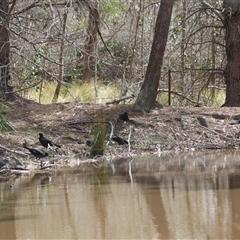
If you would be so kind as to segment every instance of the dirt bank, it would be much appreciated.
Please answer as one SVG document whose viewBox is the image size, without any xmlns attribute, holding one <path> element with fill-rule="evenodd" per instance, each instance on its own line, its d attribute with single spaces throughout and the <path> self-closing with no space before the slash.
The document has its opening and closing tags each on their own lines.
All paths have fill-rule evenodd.
<svg viewBox="0 0 240 240">
<path fill-rule="evenodd" d="M 94 124 L 89 122 L 104 118 L 108 121 L 112 121 L 114 128 L 114 133 L 126 139 L 130 138 L 130 146 L 124 145 L 119 145 L 111 140 L 106 148 L 105 157 L 108 159 L 123 156 L 132 156 L 140 154 L 157 154 L 160 152 L 173 153 L 177 153 L 185 151 L 196 151 L 206 149 L 218 149 L 237 148 L 240 142 L 239 138 L 240 134 L 240 113 L 239 108 L 218 108 L 196 107 L 169 107 L 157 108 L 148 113 L 141 113 L 132 111 L 132 105 L 105 105 L 96 104 L 64 103 L 44 105 L 33 103 L 21 103 L 23 104 L 12 105 L 8 116 L 15 127 L 17 131 L 5 132 L 0 133 L 0 144 L 10 150 L 2 153 L 4 157 L 9 156 L 13 156 L 23 162 L 25 166 L 30 166 L 26 163 L 33 162 L 34 157 L 27 155 L 27 150 L 21 147 L 25 139 L 31 146 L 39 149 L 43 149 L 38 140 L 38 133 L 42 132 L 49 138 L 63 147 L 55 153 L 50 152 L 48 160 L 53 163 L 72 164 L 72 158 L 78 161 L 83 161 L 89 158 L 90 147 L 86 145 L 86 141 L 92 139 L 91 130 Z M 125 111 L 129 113 L 130 122 L 123 122 L 118 119 L 119 114 Z M 69 127 L 69 123 L 74 123 L 78 122 L 81 124 L 73 125 L 79 129 Z"/>
</svg>

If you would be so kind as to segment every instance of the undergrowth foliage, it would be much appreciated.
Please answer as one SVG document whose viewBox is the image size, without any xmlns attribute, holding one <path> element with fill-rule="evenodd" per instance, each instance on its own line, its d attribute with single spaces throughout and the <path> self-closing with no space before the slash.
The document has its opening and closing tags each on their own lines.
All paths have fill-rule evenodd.
<svg viewBox="0 0 240 240">
<path fill-rule="evenodd" d="M 2 99 L 0 99 L 0 129 L 1 131 L 8 130 L 15 130 L 15 129 L 13 125 L 7 117 L 6 115 L 9 110 L 9 109 Z"/>
</svg>

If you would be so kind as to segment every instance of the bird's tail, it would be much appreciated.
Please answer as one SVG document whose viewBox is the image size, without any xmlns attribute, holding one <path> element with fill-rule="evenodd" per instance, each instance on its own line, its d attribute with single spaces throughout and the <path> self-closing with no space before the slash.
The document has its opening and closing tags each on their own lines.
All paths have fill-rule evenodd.
<svg viewBox="0 0 240 240">
<path fill-rule="evenodd" d="M 61 146 L 54 143 L 54 147 L 55 146 L 59 148 L 61 148 Z"/>
</svg>

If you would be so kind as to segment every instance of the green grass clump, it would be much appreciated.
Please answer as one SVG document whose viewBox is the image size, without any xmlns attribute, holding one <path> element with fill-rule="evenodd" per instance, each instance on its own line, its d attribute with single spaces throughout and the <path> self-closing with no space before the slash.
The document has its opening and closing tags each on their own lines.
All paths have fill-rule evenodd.
<svg viewBox="0 0 240 240">
<path fill-rule="evenodd" d="M 59 101 L 62 102 L 66 101 L 66 100 L 70 102 L 92 102 L 95 97 L 95 92 L 94 85 L 91 81 L 90 83 L 76 84 L 75 84 L 71 86 L 67 89 L 65 89 L 66 93 L 61 99 L 59 97 Z"/>
<path fill-rule="evenodd" d="M 0 99 L 0 130 L 3 131 L 15 130 L 15 128 L 11 122 L 7 117 L 6 115 L 8 111 L 9 111 L 7 106 L 4 103 L 2 99 Z"/>
</svg>

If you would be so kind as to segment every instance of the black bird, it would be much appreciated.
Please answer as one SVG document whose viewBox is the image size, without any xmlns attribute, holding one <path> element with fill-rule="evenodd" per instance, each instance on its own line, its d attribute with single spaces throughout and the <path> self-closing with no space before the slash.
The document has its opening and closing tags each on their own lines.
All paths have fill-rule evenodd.
<svg viewBox="0 0 240 240">
<path fill-rule="evenodd" d="M 123 145 L 128 144 L 128 141 L 125 139 L 117 135 L 115 136 L 114 137 L 113 135 L 112 140 L 116 142 L 120 145 Z"/>
<path fill-rule="evenodd" d="M 119 114 L 119 119 L 125 122 L 129 122 L 129 123 L 137 125 L 136 124 L 138 123 L 136 121 L 129 119 L 128 113 L 127 112 L 123 112 L 125 113 Z"/>
<path fill-rule="evenodd" d="M 48 156 L 48 153 L 42 151 L 37 149 L 31 148 L 27 146 L 26 141 L 24 144 L 23 142 L 23 147 L 29 150 L 30 153 L 36 157 L 36 159 L 40 159 Z M 43 165 L 42 161 L 40 161 L 40 162 L 40 166 L 42 169 Z"/>
<path fill-rule="evenodd" d="M 237 122 L 231 123 L 229 124 L 232 125 L 240 124 L 240 120 L 235 121 Z"/>
<path fill-rule="evenodd" d="M 87 140 L 86 143 L 87 146 L 93 146 L 93 141 L 89 140 Z"/>
<path fill-rule="evenodd" d="M 55 146 L 59 148 L 61 148 L 61 146 L 56 144 L 44 137 L 42 133 L 39 133 L 39 140 L 42 146 L 43 146 L 47 149 L 48 147 L 52 147 Z"/>
<path fill-rule="evenodd" d="M 23 143 L 23 147 L 29 150 L 30 153 L 36 157 L 36 159 L 38 159 L 43 158 L 48 156 L 48 153 L 45 152 L 40 150 L 29 147 L 28 147 L 26 143 Z"/>
<path fill-rule="evenodd" d="M 7 164 L 8 163 L 10 162 L 6 159 L 0 159 L 0 168 L 1 168 Z"/>
<path fill-rule="evenodd" d="M 119 114 L 119 119 L 123 121 L 129 121 L 128 113 L 126 112 L 122 113 L 124 114 Z"/>
</svg>

